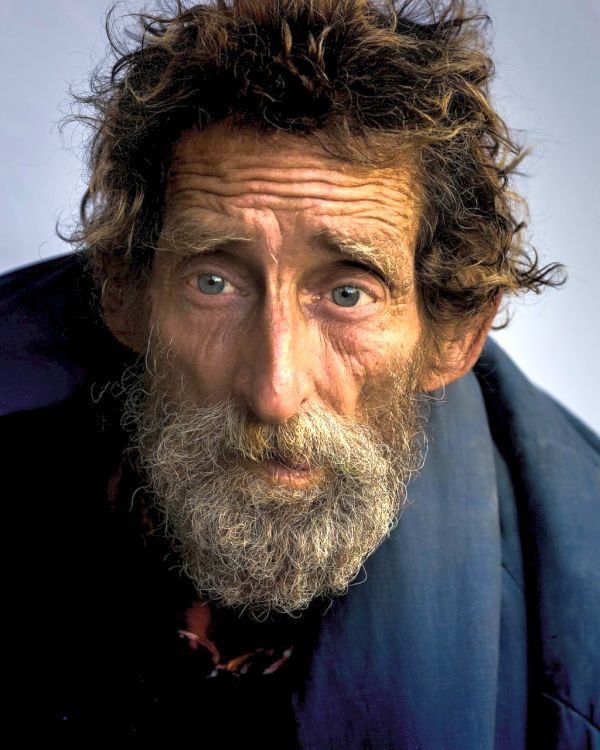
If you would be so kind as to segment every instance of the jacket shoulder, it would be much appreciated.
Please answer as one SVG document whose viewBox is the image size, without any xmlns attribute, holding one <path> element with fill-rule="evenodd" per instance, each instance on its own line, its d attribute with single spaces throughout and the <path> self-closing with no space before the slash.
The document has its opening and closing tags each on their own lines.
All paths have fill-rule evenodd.
<svg viewBox="0 0 600 750">
<path fill-rule="evenodd" d="M 585 747 L 591 737 L 599 738 L 597 713 L 600 706 L 600 660 L 597 653 L 600 639 L 600 446 L 598 436 L 558 401 L 531 383 L 498 345 L 489 339 L 475 369 L 485 401 L 492 436 L 510 471 L 516 502 L 525 577 L 531 662 L 530 691 L 532 710 L 538 714 L 534 722 L 544 736 L 539 738 L 541 747 Z"/>
<path fill-rule="evenodd" d="M 474 371 L 481 387 L 493 433 L 504 442 L 508 439 L 511 446 L 503 445 L 508 450 L 519 449 L 521 445 L 551 445 L 564 449 L 567 445 L 584 452 L 593 465 L 600 461 L 600 437 L 580 419 L 554 397 L 530 381 L 494 339 L 488 338 Z"/>
<path fill-rule="evenodd" d="M 103 375 L 107 363 L 124 354 L 127 350 L 112 337 L 97 311 L 93 286 L 85 267 L 85 258 L 82 253 L 70 253 L 13 270 L 0 276 L 0 415 L 33 409 L 69 399 L 88 376 Z"/>
</svg>

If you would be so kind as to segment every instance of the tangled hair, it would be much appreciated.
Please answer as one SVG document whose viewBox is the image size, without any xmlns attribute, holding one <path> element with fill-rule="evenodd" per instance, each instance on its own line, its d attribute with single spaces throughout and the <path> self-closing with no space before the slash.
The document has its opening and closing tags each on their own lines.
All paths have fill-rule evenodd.
<svg viewBox="0 0 600 750">
<path fill-rule="evenodd" d="M 494 69 L 486 48 L 484 31 L 489 18 L 466 0 L 211 0 L 189 6 L 178 0 L 162 14 L 139 13 L 139 31 L 126 34 L 133 44 L 119 41 L 111 25 L 115 7 L 107 14 L 106 29 L 116 61 L 109 73 L 98 67 L 91 80 L 91 94 L 75 96 L 82 109 L 67 120 L 84 121 L 93 127 L 89 148 L 89 184 L 81 202 L 79 224 L 65 239 L 81 249 L 106 311 L 108 305 L 132 319 L 139 311 L 140 293 L 149 277 L 154 251 L 161 229 L 164 189 L 174 141 L 187 129 L 223 122 L 268 133 L 278 129 L 317 138 L 328 151 L 351 162 L 376 168 L 398 162 L 410 152 L 417 167 L 423 210 L 414 268 L 423 321 L 435 344 L 462 335 L 469 324 L 490 312 L 500 292 L 516 293 L 564 284 L 564 268 L 556 263 L 540 268 L 537 252 L 522 240 L 526 204 L 509 186 L 509 178 L 525 154 L 489 102 L 489 86 Z"/>
</svg>

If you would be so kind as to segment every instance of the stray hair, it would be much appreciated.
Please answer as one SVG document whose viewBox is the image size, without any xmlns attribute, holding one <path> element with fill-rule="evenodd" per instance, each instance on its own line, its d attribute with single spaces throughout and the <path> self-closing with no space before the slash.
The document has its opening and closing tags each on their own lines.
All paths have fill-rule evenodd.
<svg viewBox="0 0 600 750">
<path fill-rule="evenodd" d="M 58 234 L 83 253 L 103 310 L 117 311 L 132 320 L 141 315 L 141 293 L 148 279 L 162 224 L 163 198 L 173 145 L 185 130 L 223 123 L 268 134 L 279 130 L 315 138 L 332 154 L 357 165 L 378 168 L 410 159 L 417 169 L 422 212 L 414 269 L 423 322 L 434 347 L 460 337 L 468 325 L 488 315 L 501 292 L 516 294 L 564 284 L 564 267 L 557 262 L 540 268 L 538 253 L 523 240 L 527 205 L 508 184 L 525 154 L 489 101 L 489 84 L 495 69 L 486 49 L 485 29 L 490 19 L 468 0 L 213 0 L 191 5 L 180 1 L 162 3 L 165 12 L 135 14 L 139 31 L 126 30 L 127 41 L 118 38 L 114 25 L 115 4 L 106 17 L 106 31 L 116 60 L 109 71 L 97 67 L 91 79 L 91 93 L 74 96 L 81 109 L 66 119 L 87 123 L 93 131 L 88 146 L 89 183 L 81 201 L 79 222 L 69 235 Z"/>
</svg>

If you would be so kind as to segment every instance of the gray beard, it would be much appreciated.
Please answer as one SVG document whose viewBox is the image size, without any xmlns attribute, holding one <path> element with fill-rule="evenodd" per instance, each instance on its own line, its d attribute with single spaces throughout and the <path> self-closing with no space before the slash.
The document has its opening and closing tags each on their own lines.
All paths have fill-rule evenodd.
<svg viewBox="0 0 600 750">
<path fill-rule="evenodd" d="M 154 368 L 148 368 L 148 357 L 125 371 L 118 387 L 124 400 L 121 424 L 132 433 L 129 445 L 149 499 L 157 511 L 181 567 L 201 595 L 228 607 L 241 608 L 256 620 L 265 620 L 271 611 L 294 615 L 306 609 L 317 596 L 344 595 L 363 564 L 395 527 L 407 497 L 406 487 L 411 475 L 422 467 L 426 451 L 424 395 L 417 392 L 418 364 L 412 360 L 396 370 L 366 396 L 365 422 L 344 418 L 313 403 L 282 425 L 262 424 L 232 399 L 198 405 L 185 398 L 183 384 L 174 395 L 166 350 L 160 348 L 154 355 Z M 312 484 L 298 488 L 268 481 L 256 463 L 273 456 L 298 465 L 307 462 L 324 470 Z"/>
</svg>

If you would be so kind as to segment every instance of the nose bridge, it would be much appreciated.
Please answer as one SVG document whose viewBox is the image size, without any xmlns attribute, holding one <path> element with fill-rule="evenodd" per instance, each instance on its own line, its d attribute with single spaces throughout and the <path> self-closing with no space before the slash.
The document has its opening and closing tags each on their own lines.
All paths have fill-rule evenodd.
<svg viewBox="0 0 600 750">
<path fill-rule="evenodd" d="M 253 331 L 249 332 L 248 341 L 250 345 L 246 355 L 246 372 L 243 378 L 245 396 L 257 417 L 262 421 L 272 423 L 282 423 L 295 414 L 310 395 L 312 387 L 308 322 L 289 289 L 281 288 L 267 291 L 264 296 L 262 307 L 255 317 Z"/>
</svg>

